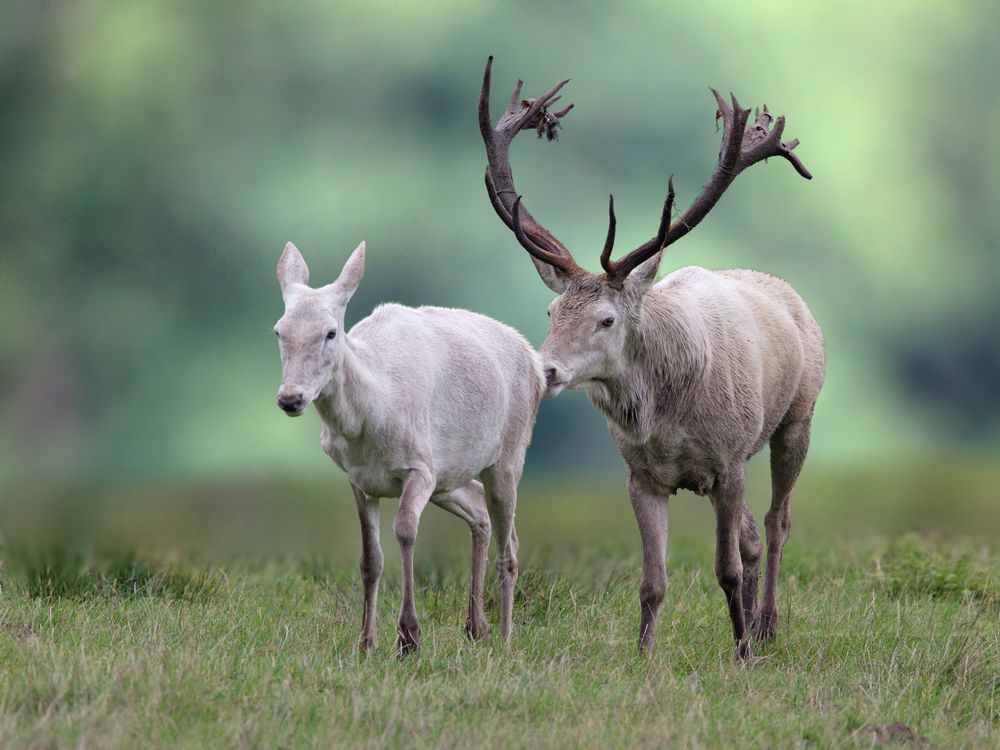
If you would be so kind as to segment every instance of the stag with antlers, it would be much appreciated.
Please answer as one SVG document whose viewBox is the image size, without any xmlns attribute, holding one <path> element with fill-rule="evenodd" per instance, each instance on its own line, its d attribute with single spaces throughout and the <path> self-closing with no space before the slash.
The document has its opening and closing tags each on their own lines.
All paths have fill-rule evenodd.
<svg viewBox="0 0 1000 750">
<path fill-rule="evenodd" d="M 680 219 L 671 222 L 675 193 L 671 178 L 656 236 L 619 259 L 612 260 L 616 224 L 612 197 L 609 210 L 609 228 L 600 260 L 603 273 L 590 273 L 577 264 L 568 249 L 530 214 L 516 192 L 509 162 L 509 144 L 521 130 L 532 130 L 551 139 L 572 105 L 550 113 L 565 79 L 534 99 L 522 99 L 520 80 L 495 128 L 488 113 L 492 56 L 486 66 L 477 115 L 487 154 L 486 186 L 493 208 L 531 258 L 543 281 L 559 296 L 549 305 L 550 329 L 541 349 L 549 397 L 566 388 L 582 388 L 607 418 L 609 429 L 628 467 L 628 490 L 643 544 L 639 647 L 646 651 L 654 642 L 658 613 L 666 588 L 667 505 L 669 496 L 684 488 L 710 497 L 716 514 L 716 574 L 729 608 L 738 659 L 749 657 L 751 632 L 763 639 L 774 638 L 777 623 L 776 591 L 781 555 L 790 530 L 790 495 L 807 453 L 812 411 L 825 376 L 823 334 L 799 295 L 781 279 L 749 270 L 711 271 L 691 265 L 654 282 L 663 250 L 699 225 L 740 172 L 769 157 L 783 157 L 806 179 L 812 176 L 793 152 L 798 141 L 781 142 L 784 118 L 773 119 L 765 106 L 748 128 L 750 111 L 712 89 L 724 124 L 719 158 L 706 184 Z M 767 561 L 764 591 L 758 608 L 757 595 L 761 545 L 756 523 L 744 502 L 745 464 L 767 443 L 771 452 L 772 498 L 766 517 Z"/>
</svg>

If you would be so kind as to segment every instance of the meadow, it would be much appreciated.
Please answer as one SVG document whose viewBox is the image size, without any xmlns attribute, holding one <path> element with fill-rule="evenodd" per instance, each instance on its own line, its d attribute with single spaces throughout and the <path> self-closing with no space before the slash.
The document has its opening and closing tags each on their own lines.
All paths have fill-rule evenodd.
<svg viewBox="0 0 1000 750">
<path fill-rule="evenodd" d="M 0 2 L 0 705 L 0 748 L 143 747 L 1000 747 L 1000 296 L 996 292 L 1000 211 L 1000 98 L 995 95 L 997 3 L 785 3 L 780 9 L 744 3 L 492 3 L 488 2 L 184 3 Z M 572 111 L 554 144 L 521 136 L 511 152 L 519 189 L 539 218 L 594 270 L 614 192 L 621 249 L 649 239 L 672 172 L 683 211 L 709 174 L 720 143 L 710 85 L 783 115 L 815 180 L 806 183 L 774 162 L 742 177 L 695 233 L 667 253 L 661 274 L 688 265 L 753 268 L 788 280 L 822 324 L 829 357 L 778 592 L 779 636 L 745 665 L 734 664 L 724 601 L 713 574 L 712 513 L 706 500 L 683 494 L 670 502 L 669 587 L 654 651 L 637 656 L 639 538 L 624 490 L 624 468 L 600 414 L 579 391 L 542 402 L 518 505 L 521 571 L 511 648 L 498 644 L 493 580 L 488 581 L 491 636 L 476 644 L 463 637 L 468 545 L 464 524 L 433 507 L 424 515 L 415 553 L 423 651 L 401 662 L 392 653 L 400 577 L 388 501 L 381 514 L 386 565 L 380 599 L 380 648 L 365 658 L 354 649 L 361 618 L 358 520 L 344 479 L 317 447 L 317 421 L 287 420 L 273 405 L 281 367 L 272 327 L 282 310 L 274 264 L 289 239 L 308 253 L 316 280 L 334 278 L 350 249 L 366 239 L 370 253 L 365 279 L 347 314 L 349 326 L 383 301 L 465 307 L 514 325 L 537 347 L 546 336 L 549 292 L 491 208 L 482 183 L 486 159 L 474 112 L 487 55 L 495 55 L 494 117 L 518 76 L 531 97 L 566 75 Z M 760 522 L 768 497 L 766 456 L 751 461 L 749 502 Z"/>
<path fill-rule="evenodd" d="M 877 483 L 875 475 L 814 474 L 803 479 L 779 586 L 780 632 L 773 644 L 757 645 L 751 664 L 735 664 L 723 599 L 712 574 L 711 511 L 705 501 L 684 494 L 671 501 L 670 585 L 655 649 L 646 659 L 635 653 L 639 544 L 622 487 L 609 481 L 524 483 L 518 518 L 522 546 L 515 635 L 509 650 L 498 643 L 492 575 L 488 581 L 491 634 L 473 644 L 462 633 L 467 581 L 467 543 L 461 523 L 441 512 L 428 511 L 418 540 L 416 572 L 423 641 L 419 655 L 399 661 L 394 654 L 394 623 L 400 595 L 397 557 L 390 533 L 383 534 L 387 565 L 379 603 L 379 648 L 369 657 L 356 652 L 361 594 L 355 559 L 359 545 L 352 508 L 336 482 L 146 489 L 106 486 L 84 502 L 68 490 L 5 503 L 4 593 L 0 601 L 0 745 L 7 747 L 433 747 L 881 747 L 995 747 L 1000 738 L 1000 559 L 991 538 L 997 519 L 995 471 L 955 470 L 954 503 L 934 506 L 952 521 L 948 532 L 903 533 L 902 528 L 943 527 L 929 509 L 937 487 L 912 466 L 904 481 Z M 759 512 L 764 494 L 755 479 L 752 507 Z M 391 505 L 384 503 L 383 530 L 391 528 Z"/>
</svg>

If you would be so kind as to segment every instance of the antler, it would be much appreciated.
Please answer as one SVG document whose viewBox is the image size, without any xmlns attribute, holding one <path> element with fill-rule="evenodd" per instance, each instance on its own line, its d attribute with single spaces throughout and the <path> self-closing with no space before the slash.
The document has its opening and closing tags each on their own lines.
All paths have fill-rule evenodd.
<svg viewBox="0 0 1000 750">
<path fill-rule="evenodd" d="M 688 233 L 708 214 L 740 172 L 758 162 L 773 156 L 786 158 L 803 178 L 811 179 L 812 175 L 792 151 L 799 143 L 797 139 L 786 142 L 780 140 L 786 118 L 778 116 L 771 130 L 772 117 L 765 104 L 762 111 L 755 111 L 755 122 L 752 128 L 746 129 L 750 110 L 741 108 L 735 96 L 731 95 L 732 101 L 731 107 L 715 89 L 710 89 L 718 102 L 718 116 L 723 117 L 724 127 L 719 159 L 709 179 L 683 216 L 673 224 L 669 224 L 674 195 L 671 177 L 659 229 L 656 236 L 617 261 L 610 260 L 615 222 L 612 199 L 610 211 L 611 229 L 600 261 L 610 279 L 621 281 L 636 267 Z"/>
<path fill-rule="evenodd" d="M 509 161 L 509 145 L 520 130 L 534 129 L 540 139 L 543 135 L 550 141 L 556 139 L 560 120 L 573 108 L 571 104 L 556 112 L 549 112 L 547 108 L 562 97 L 556 96 L 569 79 L 562 80 L 534 99 L 520 99 L 522 81 L 518 80 L 507 107 L 494 129 L 489 112 L 489 97 L 493 56 L 487 62 L 478 105 L 478 119 L 488 158 L 485 180 L 490 200 L 498 216 L 514 233 L 519 242 L 531 255 L 536 264 L 543 263 L 553 266 L 570 275 L 585 273 L 576 263 L 568 249 L 546 229 L 534 219 L 525 207 L 515 189 Z"/>
</svg>

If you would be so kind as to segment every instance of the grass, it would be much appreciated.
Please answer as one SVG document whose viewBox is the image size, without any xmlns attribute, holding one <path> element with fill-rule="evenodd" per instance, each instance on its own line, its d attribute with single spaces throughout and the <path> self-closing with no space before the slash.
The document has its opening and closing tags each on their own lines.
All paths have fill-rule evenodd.
<svg viewBox="0 0 1000 750">
<path fill-rule="evenodd" d="M 463 524 L 435 509 L 427 510 L 418 539 L 416 576 L 423 640 L 421 653 L 402 662 L 393 657 L 394 621 L 401 593 L 389 506 L 382 513 L 386 568 L 379 604 L 380 646 L 367 658 L 354 649 L 360 624 L 357 520 L 341 478 L 319 483 L 244 482 L 229 485 L 39 488 L 8 493 L 0 507 L 4 539 L 0 546 L 0 747 L 664 747 L 996 747 L 1000 745 L 1000 562 L 997 548 L 999 471 L 956 466 L 950 472 L 921 467 L 884 474 L 808 475 L 799 490 L 779 588 L 779 633 L 775 643 L 756 647 L 752 664 L 735 664 L 723 599 L 712 574 L 712 513 L 707 503 L 684 496 L 671 500 L 670 582 L 655 649 L 647 659 L 635 654 L 640 546 L 620 481 L 524 483 L 518 510 L 521 562 L 514 642 L 507 651 L 497 642 L 493 577 L 488 582 L 491 635 L 475 645 L 464 638 L 467 538 Z M 749 503 L 760 519 L 767 488 L 752 472 Z"/>
<path fill-rule="evenodd" d="M 394 613 L 400 597 L 398 579 L 390 565 L 380 600 L 380 648 L 368 658 L 354 651 L 360 616 L 360 588 L 354 568 L 316 558 L 234 563 L 221 568 L 121 559 L 114 565 L 77 558 L 47 568 L 8 569 L 0 611 L 0 746 L 363 747 L 621 747 L 870 747 L 902 742 L 941 747 L 994 747 L 1000 739 L 1000 609 L 997 559 L 975 547 L 933 545 L 912 537 L 890 544 L 842 546 L 789 542 L 779 599 L 782 619 L 776 643 L 758 648 L 752 665 L 734 664 L 722 597 L 711 574 L 711 551 L 702 539 L 678 539 L 657 646 L 649 659 L 635 654 L 638 556 L 597 550 L 526 559 L 519 587 L 516 637 L 508 652 L 496 641 L 496 625 L 485 642 L 469 644 L 461 630 L 466 588 L 464 563 L 434 558 L 417 566 L 424 641 L 419 655 L 399 662 L 393 655 Z M 911 734 L 889 733 L 898 723 Z"/>
</svg>

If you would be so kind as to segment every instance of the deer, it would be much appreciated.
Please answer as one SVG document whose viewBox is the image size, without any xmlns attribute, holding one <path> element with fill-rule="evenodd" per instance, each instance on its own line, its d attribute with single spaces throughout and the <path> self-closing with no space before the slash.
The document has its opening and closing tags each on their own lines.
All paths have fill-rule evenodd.
<svg viewBox="0 0 1000 750">
<path fill-rule="evenodd" d="M 345 309 L 364 275 L 366 246 L 363 241 L 351 254 L 335 282 L 311 289 L 306 261 L 292 242 L 286 245 L 276 268 L 285 310 L 275 326 L 283 374 L 275 402 L 288 417 L 301 417 L 312 403 L 321 418 L 321 448 L 348 476 L 361 525 L 362 628 L 358 648 L 371 653 L 377 646 L 376 601 L 384 561 L 380 541 L 379 499 L 400 498 L 392 529 L 402 554 L 402 601 L 397 624 L 397 654 L 402 657 L 419 649 L 420 631 L 414 599 L 413 553 L 421 513 L 430 502 L 467 522 L 473 544 L 466 634 L 478 640 L 489 632 L 482 601 L 491 529 L 497 546 L 496 564 L 500 590 L 500 628 L 504 645 L 511 639 L 518 542 L 514 524 L 517 490 L 538 406 L 545 387 L 540 357 L 522 335 L 505 324 L 467 310 L 383 304 L 348 330 L 344 329 Z"/>
<path fill-rule="evenodd" d="M 627 489 L 643 546 L 638 650 L 648 652 L 654 644 L 659 612 L 665 593 L 669 497 L 682 489 L 710 498 L 716 517 L 715 574 L 728 606 L 737 661 L 751 658 L 750 639 L 773 640 L 777 629 L 776 591 L 783 548 L 790 534 L 790 496 L 808 451 L 812 413 L 826 372 L 823 334 L 804 302 L 786 281 L 751 270 L 711 270 L 689 265 L 654 281 L 664 250 L 698 226 L 742 170 L 770 157 L 782 157 L 806 180 L 812 176 L 793 151 L 799 141 L 781 142 L 785 118 L 774 119 L 765 105 L 748 128 L 749 114 L 732 94 L 729 103 L 712 88 L 723 124 L 719 156 L 708 180 L 685 213 L 673 222 L 675 192 L 671 175 L 656 235 L 618 260 L 612 260 L 616 228 L 613 194 L 609 201 L 609 226 L 600 258 L 602 273 L 590 272 L 578 265 L 568 248 L 530 214 L 516 190 L 509 161 L 509 144 L 521 130 L 532 130 L 552 141 L 572 105 L 550 112 L 568 78 L 557 83 L 536 98 L 522 100 L 520 79 L 495 127 L 489 113 L 492 55 L 487 62 L 478 102 L 478 121 L 487 156 L 486 190 L 493 209 L 528 254 L 543 282 L 558 296 L 549 304 L 549 331 L 540 349 L 546 380 L 546 396 L 553 397 L 566 388 L 582 390 L 606 418 L 609 431 L 627 466 Z M 761 546 L 757 525 L 744 500 L 746 462 L 768 444 L 773 494 L 765 519 L 767 559 L 763 596 L 757 607 Z"/>
</svg>

